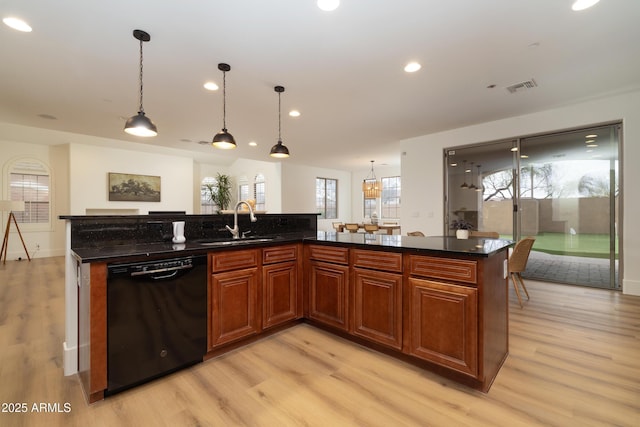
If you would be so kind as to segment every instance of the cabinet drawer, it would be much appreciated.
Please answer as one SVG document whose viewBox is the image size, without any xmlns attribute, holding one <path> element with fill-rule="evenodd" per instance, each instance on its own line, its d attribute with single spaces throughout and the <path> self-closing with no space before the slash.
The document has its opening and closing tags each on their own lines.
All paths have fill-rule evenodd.
<svg viewBox="0 0 640 427">
<path fill-rule="evenodd" d="M 288 245 L 284 246 L 263 248 L 263 264 L 269 264 L 287 261 L 296 260 L 297 258 L 297 245 Z"/>
<path fill-rule="evenodd" d="M 353 266 L 400 273 L 402 272 L 402 253 L 395 253 L 355 249 L 352 252 L 352 262 Z"/>
<path fill-rule="evenodd" d="M 334 263 L 348 265 L 348 248 L 317 245 L 309 245 L 309 258 L 320 261 L 324 261 Z"/>
<path fill-rule="evenodd" d="M 460 282 L 475 284 L 477 283 L 477 263 L 473 261 L 435 257 L 410 255 L 409 270 L 410 275 L 452 280 Z"/>
<path fill-rule="evenodd" d="M 248 250 L 229 251 L 213 253 L 210 254 L 210 262 L 212 270 L 212 273 L 216 273 L 224 271 L 256 267 L 258 264 L 258 249 L 250 249 Z"/>
</svg>

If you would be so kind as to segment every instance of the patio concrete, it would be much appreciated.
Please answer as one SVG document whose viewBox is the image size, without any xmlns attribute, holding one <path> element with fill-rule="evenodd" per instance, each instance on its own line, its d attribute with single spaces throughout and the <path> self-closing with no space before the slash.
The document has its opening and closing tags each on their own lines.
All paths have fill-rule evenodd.
<svg viewBox="0 0 640 427">
<path fill-rule="evenodd" d="M 598 258 L 592 258 L 546 254 L 542 252 L 532 251 L 530 254 L 526 270 L 522 275 L 527 279 L 570 284 L 602 288 L 610 288 L 610 271 L 609 260 Z M 618 263 L 616 260 L 615 269 L 615 278 L 617 284 L 618 282 Z"/>
</svg>

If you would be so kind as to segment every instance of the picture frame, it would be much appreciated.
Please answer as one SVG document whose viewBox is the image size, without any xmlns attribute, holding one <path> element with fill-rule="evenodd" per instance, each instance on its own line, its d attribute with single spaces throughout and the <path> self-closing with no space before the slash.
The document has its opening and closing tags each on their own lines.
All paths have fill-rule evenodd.
<svg viewBox="0 0 640 427">
<path fill-rule="evenodd" d="M 108 201 L 128 201 L 151 202 L 161 202 L 161 176 L 153 176 L 133 174 L 108 172 Z"/>
</svg>

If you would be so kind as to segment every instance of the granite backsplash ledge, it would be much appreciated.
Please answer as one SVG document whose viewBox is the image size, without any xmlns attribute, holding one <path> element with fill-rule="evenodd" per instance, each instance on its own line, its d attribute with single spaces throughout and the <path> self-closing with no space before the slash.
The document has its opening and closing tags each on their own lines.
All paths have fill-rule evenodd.
<svg viewBox="0 0 640 427">
<path fill-rule="evenodd" d="M 234 214 L 198 215 L 171 214 L 172 215 L 94 216 L 59 216 L 60 219 L 71 221 L 71 248 L 86 248 L 138 244 L 170 242 L 173 236 L 172 221 L 185 221 L 185 236 L 188 241 L 210 239 L 232 238 L 230 232 L 226 230 L 225 225 L 233 226 Z M 238 214 L 238 226 L 241 232 L 253 237 L 266 236 L 295 236 L 300 238 L 315 237 L 317 232 L 317 214 L 258 214 L 256 222 L 252 223 L 248 214 Z"/>
</svg>

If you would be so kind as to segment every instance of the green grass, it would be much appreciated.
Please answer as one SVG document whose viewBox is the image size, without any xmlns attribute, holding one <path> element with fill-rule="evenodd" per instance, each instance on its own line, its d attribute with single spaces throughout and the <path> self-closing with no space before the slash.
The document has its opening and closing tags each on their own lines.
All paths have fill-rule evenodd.
<svg viewBox="0 0 640 427">
<path fill-rule="evenodd" d="M 534 236 L 536 240 L 532 250 L 556 255 L 575 256 L 597 258 L 609 258 L 609 235 L 603 234 L 581 234 L 573 235 L 561 233 L 541 233 Z M 618 241 L 616 241 L 615 255 L 618 259 Z M 508 235 L 501 235 L 502 238 L 513 239 Z"/>
</svg>

